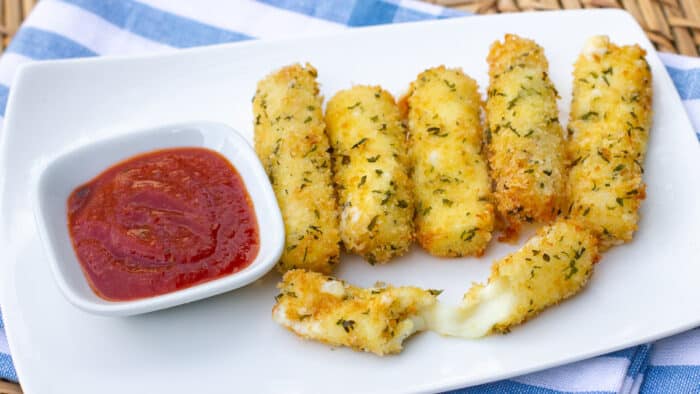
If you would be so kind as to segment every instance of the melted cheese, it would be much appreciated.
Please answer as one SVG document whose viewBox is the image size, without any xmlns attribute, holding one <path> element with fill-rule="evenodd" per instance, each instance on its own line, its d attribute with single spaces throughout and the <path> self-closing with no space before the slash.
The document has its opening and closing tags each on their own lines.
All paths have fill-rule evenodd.
<svg viewBox="0 0 700 394">
<path fill-rule="evenodd" d="M 508 332 L 510 328 L 533 317 L 546 308 L 556 304 L 582 290 L 592 273 L 593 265 L 598 259 L 597 240 L 589 231 L 572 223 L 561 220 L 542 229 L 519 250 L 495 263 L 487 284 L 476 284 L 467 292 L 461 305 L 454 306 L 439 304 L 427 307 L 423 313 L 430 329 L 443 335 L 470 338 L 477 338 L 496 332 Z"/>
<path fill-rule="evenodd" d="M 504 281 L 498 281 L 488 285 L 481 290 L 478 302 L 453 306 L 438 303 L 425 311 L 423 315 L 426 320 L 428 328 L 442 335 L 469 338 L 477 338 L 482 337 L 490 333 L 495 325 L 503 321 L 512 314 L 516 303 L 516 296 Z"/>
</svg>

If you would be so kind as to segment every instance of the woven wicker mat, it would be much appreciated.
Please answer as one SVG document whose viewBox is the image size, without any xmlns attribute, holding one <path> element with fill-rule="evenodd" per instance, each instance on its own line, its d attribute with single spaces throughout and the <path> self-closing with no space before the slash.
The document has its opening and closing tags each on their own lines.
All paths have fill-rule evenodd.
<svg viewBox="0 0 700 394">
<path fill-rule="evenodd" d="M 642 26 L 651 40 L 659 50 L 693 56 L 698 56 L 700 52 L 700 0 L 428 0 L 432 3 L 480 14 L 542 10 L 593 8 L 623 8 L 632 14 Z M 38 0 L 0 0 L 0 54 L 6 48 L 12 37 Z M 21 394 L 20 386 L 0 380 L 0 394 Z"/>
</svg>

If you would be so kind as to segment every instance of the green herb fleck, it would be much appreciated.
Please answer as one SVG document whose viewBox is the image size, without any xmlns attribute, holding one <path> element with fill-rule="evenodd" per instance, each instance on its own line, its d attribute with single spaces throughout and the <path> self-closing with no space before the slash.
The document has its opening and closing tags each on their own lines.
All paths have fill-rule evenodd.
<svg viewBox="0 0 700 394">
<path fill-rule="evenodd" d="M 361 178 L 361 180 L 358 184 L 358 187 L 360 187 L 365 184 L 367 176 L 365 175 L 364 174 Z"/>
<path fill-rule="evenodd" d="M 467 242 L 472 240 L 476 234 L 476 232 L 480 229 L 477 227 L 475 227 L 469 230 L 464 230 L 460 236 L 460 239 Z"/>
<path fill-rule="evenodd" d="M 576 265 L 576 260 L 572 260 L 574 259 L 570 260 L 569 265 L 567 268 L 568 269 L 568 273 L 566 275 L 565 279 L 569 279 L 575 274 L 578 272 L 578 269 Z"/>
<path fill-rule="evenodd" d="M 336 325 L 342 326 L 346 333 L 348 333 L 352 330 L 353 330 L 355 325 L 355 321 L 353 320 L 346 320 L 342 318 L 336 322 Z"/>
<path fill-rule="evenodd" d="M 593 117 L 597 117 L 596 118 L 599 116 L 598 112 L 593 111 L 589 111 L 580 117 L 580 119 L 584 120 L 588 120 Z"/>
<path fill-rule="evenodd" d="M 369 231 L 372 231 L 373 229 L 376 225 L 378 217 L 378 215 L 375 215 L 371 220 L 367 227 L 368 232 Z"/>
<path fill-rule="evenodd" d="M 350 148 L 353 149 L 354 149 L 365 143 L 368 140 L 366 139 L 368 138 L 364 137 L 361 139 Z"/>
</svg>

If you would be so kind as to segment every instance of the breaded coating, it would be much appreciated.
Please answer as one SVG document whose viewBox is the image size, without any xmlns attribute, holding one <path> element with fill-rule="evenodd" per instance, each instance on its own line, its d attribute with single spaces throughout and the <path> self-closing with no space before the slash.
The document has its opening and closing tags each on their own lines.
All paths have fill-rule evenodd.
<svg viewBox="0 0 700 394">
<path fill-rule="evenodd" d="M 429 328 L 445 335 L 468 337 L 479 337 L 494 332 L 508 332 L 511 327 L 532 318 L 546 308 L 574 295 L 583 289 L 593 272 L 593 266 L 599 259 L 597 239 L 589 230 L 572 222 L 560 220 L 543 228 L 519 250 L 502 259 L 494 264 L 487 284 L 476 284 L 465 294 L 463 306 L 455 308 L 434 308 L 426 317 Z"/>
<path fill-rule="evenodd" d="M 416 238 L 423 248 L 434 256 L 450 256 L 481 255 L 490 241 L 494 223 L 494 209 L 491 200 L 491 182 L 489 178 L 486 160 L 482 154 L 482 132 L 480 120 L 481 100 L 476 82 L 458 69 L 448 69 L 441 66 L 423 71 L 411 85 L 407 95 L 409 139 L 409 150 L 416 203 Z"/>
<path fill-rule="evenodd" d="M 507 34 L 503 42 L 494 42 L 488 56 L 490 83 L 486 105 L 488 157 L 491 174 L 495 184 L 496 208 L 507 226 L 505 238 L 511 235 L 516 235 L 522 223 L 531 221 L 548 222 L 554 219 L 558 213 L 565 185 L 565 150 L 556 101 L 558 94 L 548 75 L 548 64 L 542 47 L 530 40 Z"/>
<path fill-rule="evenodd" d="M 620 47 L 612 44 L 606 36 L 595 36 L 588 41 L 574 68 L 573 96 L 568 130 L 569 134 L 568 151 L 571 166 L 567 190 L 569 200 L 568 213 L 570 217 L 591 229 L 600 237 L 602 246 L 607 247 L 631 240 L 636 229 L 639 218 L 638 210 L 645 195 L 645 185 L 642 180 L 643 165 L 652 118 L 652 79 L 651 72 L 645 57 L 646 52 L 637 45 Z"/>
<path fill-rule="evenodd" d="M 363 256 L 371 264 L 385 262 L 408 251 L 413 238 L 413 220 L 414 206 L 408 174 L 407 155 L 405 131 L 400 119 L 398 108 L 392 95 L 378 86 L 355 86 L 350 89 L 338 92 L 328 103 L 326 113 L 326 122 L 333 152 L 334 176 L 341 208 L 340 225 L 340 235 L 346 250 Z"/>
<path fill-rule="evenodd" d="M 421 312 L 435 304 L 435 292 L 428 291 L 413 287 L 388 287 L 364 289 L 355 287 L 334 278 L 301 270 L 287 271 L 278 287 L 281 293 L 276 297 L 277 302 L 272 311 L 273 320 L 301 337 L 318 341 L 337 346 L 344 346 L 381 355 L 401 352 L 404 340 L 416 332 L 424 329 L 424 323 Z"/>
<path fill-rule="evenodd" d="M 301 268 L 330 274 L 339 259 L 339 226 L 336 197 L 333 189 L 329 148 L 322 111 L 322 100 L 316 80 L 317 70 L 310 65 L 303 66 L 295 64 L 274 72 L 259 82 L 253 102 L 255 121 L 255 145 L 256 151 L 268 174 L 280 207 L 285 225 L 286 237 L 285 248 L 277 268 L 282 272 L 290 269 Z"/>
</svg>

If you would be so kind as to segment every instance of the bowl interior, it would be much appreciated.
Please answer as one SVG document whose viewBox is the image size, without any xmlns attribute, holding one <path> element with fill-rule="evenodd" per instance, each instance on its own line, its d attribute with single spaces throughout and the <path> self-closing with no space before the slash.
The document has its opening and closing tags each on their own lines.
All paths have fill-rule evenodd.
<svg viewBox="0 0 700 394">
<path fill-rule="evenodd" d="M 71 302 L 88 311 L 103 314 L 126 314 L 139 313 L 167 307 L 203 298 L 248 284 L 266 273 L 275 263 L 280 256 L 284 240 L 284 230 L 280 213 L 272 189 L 260 163 L 248 142 L 231 128 L 222 124 L 206 122 L 191 123 L 167 126 L 125 134 L 77 148 L 60 155 L 47 165 L 38 177 L 35 190 L 35 214 L 44 244 L 48 252 L 53 271 L 60 288 Z M 260 250 L 254 261 L 246 268 L 231 275 L 167 294 L 138 300 L 113 302 L 102 299 L 93 292 L 84 275 L 72 245 L 67 224 L 67 200 L 71 192 L 80 185 L 87 182 L 114 164 L 141 153 L 173 147 L 203 147 L 219 152 L 231 162 L 242 178 L 253 204 L 258 223 L 260 242 Z"/>
</svg>

